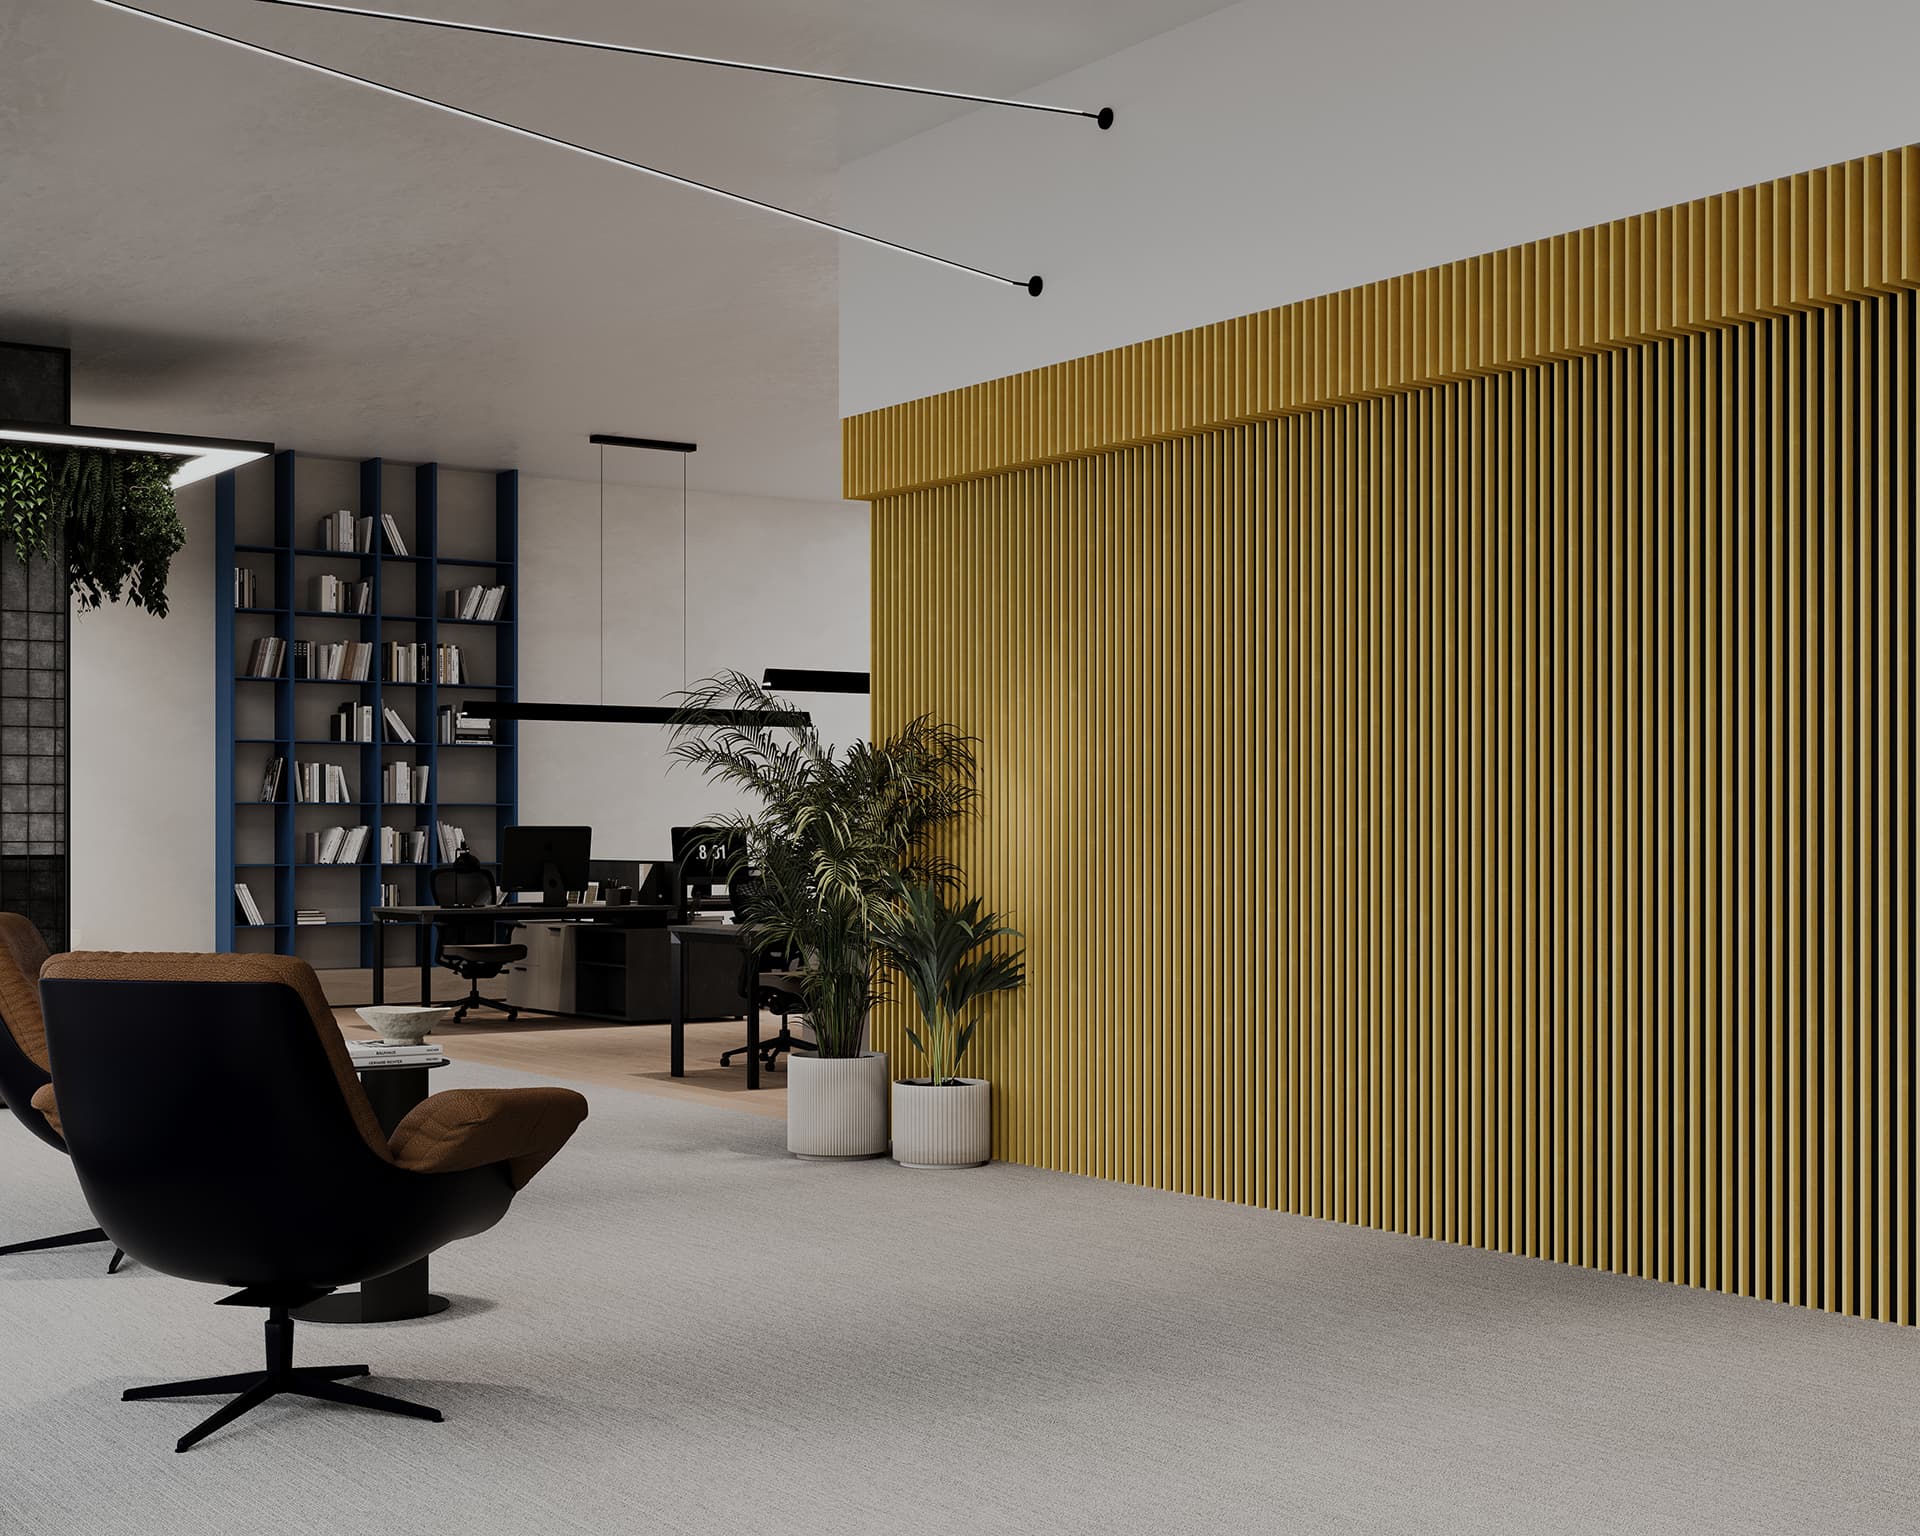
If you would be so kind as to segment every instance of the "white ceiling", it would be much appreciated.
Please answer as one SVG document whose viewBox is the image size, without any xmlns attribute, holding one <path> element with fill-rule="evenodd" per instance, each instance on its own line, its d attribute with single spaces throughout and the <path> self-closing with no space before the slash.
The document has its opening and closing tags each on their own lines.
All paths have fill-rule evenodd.
<svg viewBox="0 0 1920 1536">
<path fill-rule="evenodd" d="M 591 431 L 696 439 L 695 486 L 816 500 L 838 495 L 836 239 L 776 219 L 75 0 L 2 0 L 0 17 L 0 338 L 74 347 L 77 419 L 97 424 L 270 438 L 301 450 L 592 477 Z M 154 0 L 152 8 L 830 219 L 839 162 L 926 128 L 958 109 L 916 98 L 293 11 L 240 0 Z M 536 9 L 504 0 L 414 0 L 423 13 L 1009 95 L 1214 9 L 1224 0 L 651 0 L 547 0 Z M 949 256 L 1008 272 L 1027 270 L 1019 249 L 988 237 Z M 1033 114 L 1033 133 L 1097 132 L 1090 123 Z M 636 453 L 609 472 L 643 480 L 668 469 Z M 912 244 L 911 227 L 873 231 Z"/>
</svg>

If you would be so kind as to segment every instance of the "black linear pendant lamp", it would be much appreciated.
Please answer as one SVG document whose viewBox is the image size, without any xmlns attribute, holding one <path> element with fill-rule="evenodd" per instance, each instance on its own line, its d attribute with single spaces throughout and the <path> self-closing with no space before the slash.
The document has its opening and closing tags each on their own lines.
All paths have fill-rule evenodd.
<svg viewBox="0 0 1920 1536">
<path fill-rule="evenodd" d="M 710 709 L 692 710 L 660 705 L 612 705 L 605 703 L 606 577 L 607 564 L 605 552 L 606 506 L 605 454 L 608 446 L 675 453 L 681 456 L 682 566 L 682 687 L 687 686 L 687 625 L 688 603 L 687 568 L 688 512 L 686 461 L 698 449 L 695 443 L 595 433 L 588 439 L 599 448 L 599 703 L 482 700 L 468 702 L 466 713 L 481 718 L 512 721 L 663 725 L 704 727 L 721 726 L 803 727 L 811 724 L 811 716 L 803 711 Z"/>
<path fill-rule="evenodd" d="M 870 672 L 769 668 L 763 673 L 762 686 L 771 691 L 787 693 L 826 693 L 867 694 L 871 692 Z"/>
<path fill-rule="evenodd" d="M 1044 289 L 1042 276 L 1011 277 L 812 216 L 429 97 L 118 0 L 94 0 L 97 4 L 210 40 L 469 120 L 498 128 L 522 138 L 554 146 L 834 234 L 1022 290 L 1037 298 Z M 259 0 L 265 4 L 390 22 L 655 58 L 698 65 L 778 75 L 1088 119 L 1104 130 L 1111 128 L 1115 116 L 1110 106 L 1092 110 L 1016 100 L 628 45 L 308 0 Z"/>
</svg>

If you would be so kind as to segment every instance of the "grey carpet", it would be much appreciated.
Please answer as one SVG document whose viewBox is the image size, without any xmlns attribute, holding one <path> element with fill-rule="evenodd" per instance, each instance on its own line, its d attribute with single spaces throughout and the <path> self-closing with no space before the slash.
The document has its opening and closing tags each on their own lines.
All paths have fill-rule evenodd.
<svg viewBox="0 0 1920 1536">
<path fill-rule="evenodd" d="M 217 1292 L 134 1268 L 108 1278 L 103 1248 L 0 1259 L 0 1531 L 45 1533 L 786 1532 L 1912 1532 L 1920 1488 L 1920 1341 L 1912 1332 L 1011 1167 L 945 1175 L 787 1160 L 779 1123 L 659 1097 L 596 1089 L 588 1125 L 494 1231 L 439 1255 L 434 1280 L 457 1308 L 422 1323 L 299 1331 L 298 1362 L 370 1360 L 379 1386 L 442 1406 L 439 1427 L 299 1402 L 275 1403 L 181 1457 L 170 1446 L 211 1404 L 117 1402 L 125 1385 L 254 1367 L 259 1314 L 212 1307 Z M 66 1161 L 1 1125 L 0 1234 L 24 1236 L 86 1223 Z M 441 1075 L 458 1083 L 513 1084 L 516 1074 L 460 1065 Z"/>
</svg>

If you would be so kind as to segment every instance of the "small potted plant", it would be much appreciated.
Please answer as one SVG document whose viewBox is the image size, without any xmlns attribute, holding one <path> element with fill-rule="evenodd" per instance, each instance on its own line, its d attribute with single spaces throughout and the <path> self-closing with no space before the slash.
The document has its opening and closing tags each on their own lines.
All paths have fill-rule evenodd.
<svg viewBox="0 0 1920 1536">
<path fill-rule="evenodd" d="M 920 1014 L 919 1029 L 908 1023 L 904 1031 L 926 1064 L 926 1077 L 896 1081 L 892 1086 L 893 1159 L 911 1168 L 956 1168 L 983 1165 L 991 1156 L 991 1085 L 985 1080 L 957 1075 L 978 1023 L 968 1012 L 990 995 L 1017 990 L 1025 981 L 1023 949 L 989 948 L 999 939 L 1020 937 L 998 913 L 987 912 L 977 896 L 954 905 L 940 883 L 903 884 L 896 903 L 876 933 L 876 947 L 907 984 Z"/>
</svg>

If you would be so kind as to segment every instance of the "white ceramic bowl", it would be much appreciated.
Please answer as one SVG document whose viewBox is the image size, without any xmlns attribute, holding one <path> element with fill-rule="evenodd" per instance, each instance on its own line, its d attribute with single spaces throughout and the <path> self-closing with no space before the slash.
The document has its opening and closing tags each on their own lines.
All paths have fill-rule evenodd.
<svg viewBox="0 0 1920 1536">
<path fill-rule="evenodd" d="M 386 1044 L 418 1044 L 432 1029 L 451 1015 L 454 1010 L 450 1007 L 416 1006 L 363 1007 L 356 1010 L 363 1021 L 378 1032 Z"/>
</svg>

